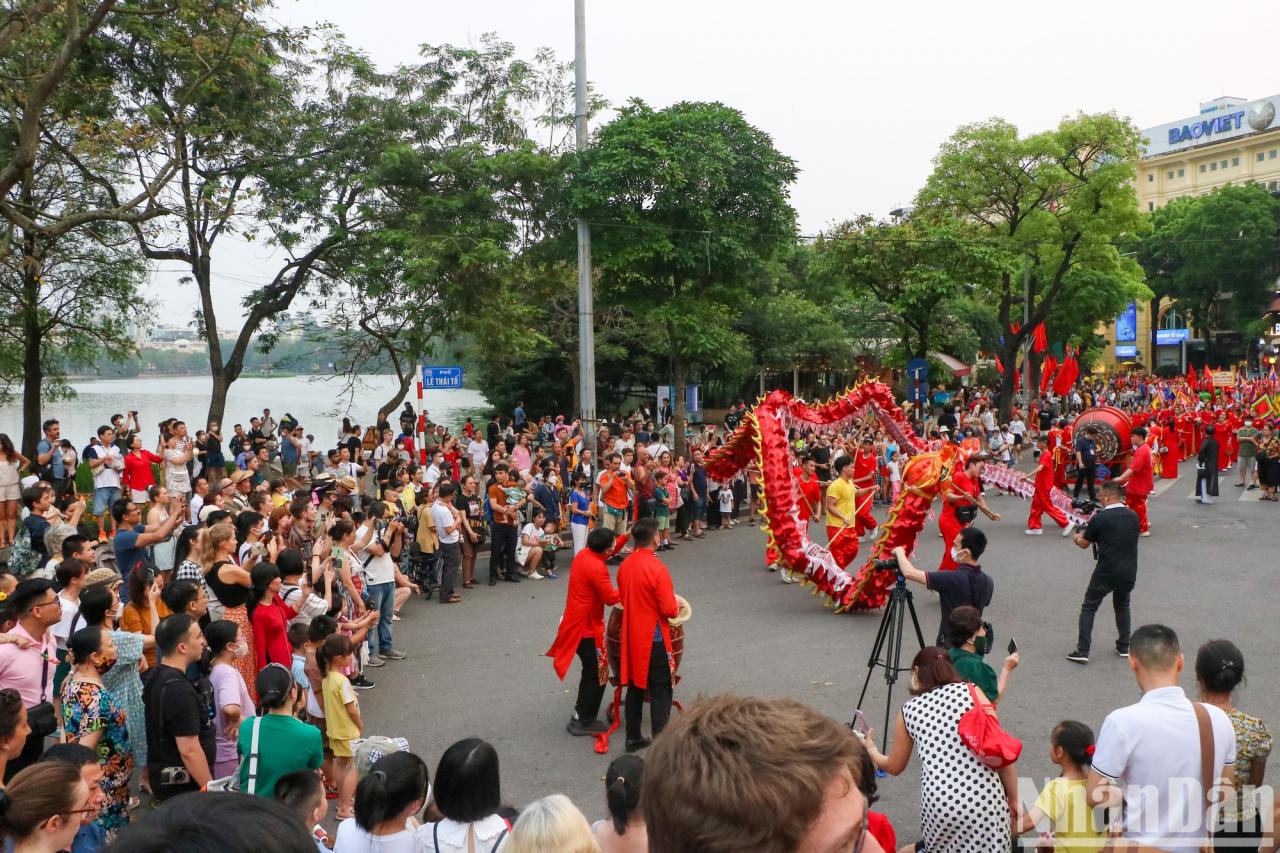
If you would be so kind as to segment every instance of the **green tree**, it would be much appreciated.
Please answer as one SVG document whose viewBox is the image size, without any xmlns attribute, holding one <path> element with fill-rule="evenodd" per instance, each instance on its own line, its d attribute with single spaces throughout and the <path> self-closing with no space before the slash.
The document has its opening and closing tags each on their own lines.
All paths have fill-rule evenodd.
<svg viewBox="0 0 1280 853">
<path fill-rule="evenodd" d="M 998 119 L 961 127 L 942 147 L 934 162 L 935 169 L 917 198 L 917 215 L 958 228 L 985 246 L 993 273 L 977 283 L 984 299 L 995 307 L 1004 340 L 997 350 L 1005 365 L 1012 365 L 1036 326 L 1067 305 L 1073 294 L 1091 293 L 1091 305 L 1103 316 L 1114 316 L 1132 299 L 1149 297 L 1139 264 L 1119 252 L 1117 242 L 1143 228 L 1132 183 L 1141 134 L 1128 122 L 1112 114 L 1080 115 L 1062 120 L 1056 129 L 1023 137 L 1012 124 Z M 1014 371 L 1004 371 L 999 408 L 1002 419 L 1009 416 L 1014 396 Z"/>
<path fill-rule="evenodd" d="M 1152 230 L 1138 243 L 1138 258 L 1158 295 L 1176 298 L 1185 309 L 1197 336 L 1208 340 L 1216 329 L 1244 327 L 1257 318 L 1274 290 L 1274 265 L 1278 256 L 1277 223 L 1280 218 L 1280 203 L 1266 190 L 1253 184 L 1220 186 L 1205 196 L 1178 198 L 1151 214 Z"/>
<path fill-rule="evenodd" d="M 685 389 L 691 369 L 751 364 L 746 336 L 735 328 L 751 294 L 750 278 L 759 265 L 795 241 L 795 216 L 788 200 L 788 188 L 798 174 L 794 161 L 777 151 L 769 137 L 746 121 L 740 112 L 722 104 L 683 102 L 659 111 L 633 100 L 596 133 L 592 146 L 580 153 L 572 167 L 570 194 L 573 211 L 592 222 L 593 258 L 599 270 L 603 300 L 623 305 L 646 319 L 646 336 L 654 349 L 669 355 L 675 388 L 675 427 L 679 449 L 683 446 Z"/>
</svg>

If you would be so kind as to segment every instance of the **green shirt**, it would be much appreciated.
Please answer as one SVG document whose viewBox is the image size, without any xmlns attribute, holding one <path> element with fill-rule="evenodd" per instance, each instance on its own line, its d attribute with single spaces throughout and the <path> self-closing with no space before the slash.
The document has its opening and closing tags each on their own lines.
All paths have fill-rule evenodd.
<svg viewBox="0 0 1280 853">
<path fill-rule="evenodd" d="M 949 650 L 949 656 L 952 663 L 957 672 L 963 680 L 973 684 L 981 690 L 988 700 L 994 703 L 998 700 L 998 683 L 995 671 L 978 654 L 954 647 Z"/>
<path fill-rule="evenodd" d="M 1257 444 L 1253 441 L 1248 441 L 1244 439 L 1257 439 L 1260 433 L 1259 429 L 1255 427 L 1247 427 L 1243 426 L 1235 433 L 1239 441 L 1239 456 L 1252 457 L 1257 456 Z"/>
<path fill-rule="evenodd" d="M 261 718 L 258 747 L 258 770 L 255 795 L 272 798 L 276 784 L 280 777 L 299 770 L 320 768 L 324 760 L 319 729 L 294 717 L 277 714 L 267 714 Z M 248 761 L 244 760 L 248 755 L 251 745 L 255 718 L 247 718 L 240 725 L 237 748 L 241 761 L 239 773 L 242 792 L 248 792 Z"/>
<path fill-rule="evenodd" d="M 669 503 L 670 497 L 669 491 L 664 486 L 656 486 L 654 492 L 654 498 L 657 503 L 655 510 L 655 516 L 660 518 L 669 517 L 670 511 Z"/>
</svg>

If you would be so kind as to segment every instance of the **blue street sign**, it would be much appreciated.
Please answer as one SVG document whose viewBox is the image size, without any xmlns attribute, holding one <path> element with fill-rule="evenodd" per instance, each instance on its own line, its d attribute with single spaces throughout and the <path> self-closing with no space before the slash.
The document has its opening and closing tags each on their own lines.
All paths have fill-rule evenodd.
<svg viewBox="0 0 1280 853">
<path fill-rule="evenodd" d="M 463 387 L 463 372 L 461 366 L 422 366 L 422 383 L 424 389 L 459 389 Z"/>
<path fill-rule="evenodd" d="M 908 394 L 908 399 L 913 402 L 928 402 L 928 363 L 926 359 L 920 358 L 913 358 L 907 363 L 906 367 Z"/>
</svg>

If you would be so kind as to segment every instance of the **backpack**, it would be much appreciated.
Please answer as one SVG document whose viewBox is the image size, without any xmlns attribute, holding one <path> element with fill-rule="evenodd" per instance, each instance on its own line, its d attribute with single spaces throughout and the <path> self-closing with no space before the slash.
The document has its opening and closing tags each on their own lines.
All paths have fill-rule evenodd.
<svg viewBox="0 0 1280 853">
<path fill-rule="evenodd" d="M 370 426 L 366 428 L 362 441 L 362 446 L 365 451 L 372 451 L 380 444 L 380 434 L 376 427 Z"/>
<path fill-rule="evenodd" d="M 29 532 L 24 525 L 20 525 L 11 547 L 8 565 L 10 572 L 20 580 L 32 574 L 40 564 L 40 555 L 33 549 Z"/>
</svg>

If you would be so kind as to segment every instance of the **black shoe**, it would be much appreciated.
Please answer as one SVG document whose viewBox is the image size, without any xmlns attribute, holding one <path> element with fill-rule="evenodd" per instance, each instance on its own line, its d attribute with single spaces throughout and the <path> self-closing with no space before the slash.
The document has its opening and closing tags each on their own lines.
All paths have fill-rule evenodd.
<svg viewBox="0 0 1280 853">
<path fill-rule="evenodd" d="M 1067 659 L 1073 662 L 1081 664 L 1087 664 L 1089 660 L 1088 653 L 1076 649 L 1067 654 Z"/>
<path fill-rule="evenodd" d="M 510 574 L 502 578 L 506 581 L 516 583 L 521 582 L 521 578 L 515 574 Z"/>
<path fill-rule="evenodd" d="M 648 738 L 641 738 L 637 740 L 627 740 L 625 747 L 625 751 L 629 753 L 635 752 L 645 748 L 652 744 L 652 740 Z"/>
<path fill-rule="evenodd" d="M 608 725 L 597 719 L 593 719 L 585 723 L 580 722 L 575 718 L 571 718 L 566 727 L 567 732 L 574 736 L 588 736 L 603 733 L 608 730 Z"/>
<path fill-rule="evenodd" d="M 496 577 L 490 577 L 488 581 L 488 585 L 492 587 L 492 586 L 496 586 L 498 581 Z"/>
<path fill-rule="evenodd" d="M 351 684 L 354 688 L 363 690 L 372 688 L 376 686 L 375 683 L 369 680 L 364 675 L 359 675 L 349 680 Z"/>
<path fill-rule="evenodd" d="M 1128 659 L 1130 656 L 1130 651 L 1126 648 L 1122 649 L 1117 647 L 1116 653 L 1119 657 Z"/>
</svg>

